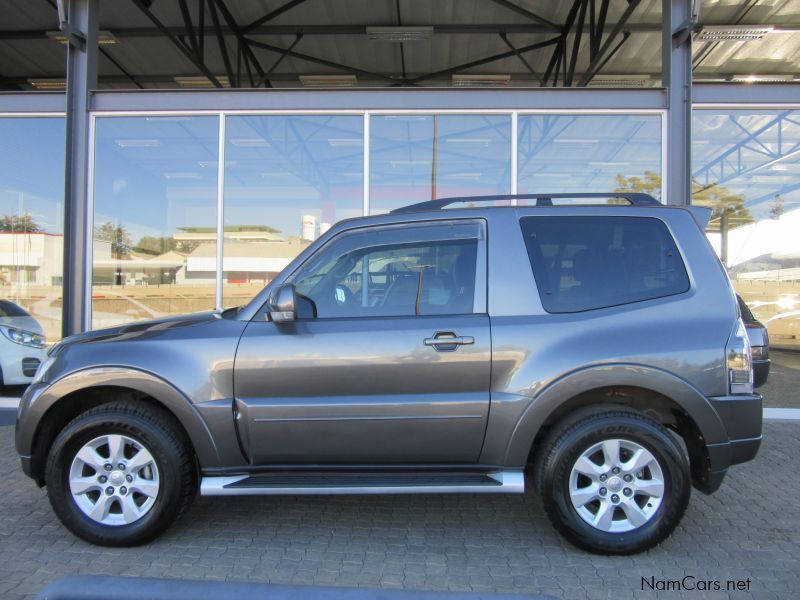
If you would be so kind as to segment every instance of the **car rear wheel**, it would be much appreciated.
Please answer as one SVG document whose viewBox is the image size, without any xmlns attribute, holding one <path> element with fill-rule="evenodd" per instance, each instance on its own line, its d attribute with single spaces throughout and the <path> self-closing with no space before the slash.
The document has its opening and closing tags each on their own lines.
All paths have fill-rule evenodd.
<svg viewBox="0 0 800 600">
<path fill-rule="evenodd" d="M 117 401 L 91 409 L 74 419 L 58 436 L 49 453 L 46 473 L 48 496 L 55 512 L 65 526 L 76 535 L 93 543 L 111 546 L 128 546 L 144 543 L 156 537 L 187 509 L 196 492 L 197 483 L 196 470 L 188 442 L 169 414 L 159 408 L 142 403 Z"/>
<path fill-rule="evenodd" d="M 548 435 L 539 454 L 536 471 L 539 490 L 547 513 L 555 528 L 575 545 L 588 551 L 605 554 L 633 554 L 655 546 L 669 536 L 683 516 L 690 496 L 690 476 L 687 462 L 681 447 L 663 426 L 638 412 L 621 407 L 584 412 L 558 426 Z"/>
</svg>

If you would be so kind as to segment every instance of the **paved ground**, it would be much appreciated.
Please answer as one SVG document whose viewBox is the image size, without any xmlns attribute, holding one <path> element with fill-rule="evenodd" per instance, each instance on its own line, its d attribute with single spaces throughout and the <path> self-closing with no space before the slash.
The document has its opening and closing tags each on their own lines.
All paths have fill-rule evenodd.
<svg viewBox="0 0 800 600">
<path fill-rule="evenodd" d="M 800 590 L 800 485 L 790 464 L 800 453 L 800 424 L 768 422 L 761 453 L 755 462 L 734 468 L 719 493 L 708 498 L 696 492 L 681 527 L 660 547 L 637 557 L 603 557 L 586 554 L 565 544 L 550 527 L 533 492 L 522 496 L 481 496 L 295 497 L 223 499 L 198 499 L 188 514 L 155 543 L 137 549 L 103 549 L 79 541 L 64 530 L 53 515 L 44 493 L 21 474 L 13 447 L 13 427 L 0 427 L 0 598 L 30 597 L 52 580 L 67 574 L 103 574 L 415 589 L 546 593 L 565 598 L 625 598 L 656 597 L 652 592 L 642 592 L 642 577 L 663 581 L 692 576 L 698 580 L 750 580 L 751 595 L 760 598 L 788 598 Z M 691 592 L 686 597 L 724 598 L 728 595 Z M 673 592 L 656 596 L 679 597 Z"/>
<path fill-rule="evenodd" d="M 770 353 L 772 363 L 769 377 L 766 384 L 757 390 L 764 395 L 764 403 L 765 407 L 800 408 L 800 351 L 782 351 L 773 349 Z"/>
</svg>

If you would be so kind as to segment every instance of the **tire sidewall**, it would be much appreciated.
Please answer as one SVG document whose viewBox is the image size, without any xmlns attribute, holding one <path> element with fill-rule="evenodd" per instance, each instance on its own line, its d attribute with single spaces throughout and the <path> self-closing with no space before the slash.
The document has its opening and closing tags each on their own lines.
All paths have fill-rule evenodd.
<svg viewBox="0 0 800 600">
<path fill-rule="evenodd" d="M 151 424 L 132 415 L 110 413 L 77 419 L 60 434 L 54 443 L 49 455 L 47 465 L 47 488 L 49 498 L 55 512 L 67 528 L 80 537 L 90 542 L 105 545 L 133 545 L 143 543 L 155 537 L 174 520 L 179 502 L 181 482 L 178 471 L 171 466 L 179 463 L 180 457 L 176 455 L 167 437 Z M 122 525 L 104 525 L 93 520 L 81 510 L 72 497 L 69 480 L 71 464 L 80 448 L 92 439 L 109 434 L 120 434 L 131 438 L 146 447 L 153 457 L 159 472 L 159 491 L 155 501 L 146 515 L 133 523 Z"/>
<path fill-rule="evenodd" d="M 644 550 L 658 543 L 668 535 L 680 520 L 688 502 L 690 490 L 687 474 L 688 468 L 681 449 L 671 436 L 654 423 L 639 418 L 614 416 L 591 420 L 578 424 L 565 435 L 554 449 L 545 465 L 542 480 L 546 507 L 563 532 L 573 543 L 587 550 L 609 554 L 630 554 Z M 661 504 L 648 522 L 636 529 L 625 532 L 605 532 L 597 529 L 582 519 L 572 504 L 569 489 L 569 484 L 572 468 L 579 456 L 591 446 L 606 439 L 620 439 L 635 442 L 650 451 L 658 462 L 664 476 L 665 489 Z"/>
</svg>

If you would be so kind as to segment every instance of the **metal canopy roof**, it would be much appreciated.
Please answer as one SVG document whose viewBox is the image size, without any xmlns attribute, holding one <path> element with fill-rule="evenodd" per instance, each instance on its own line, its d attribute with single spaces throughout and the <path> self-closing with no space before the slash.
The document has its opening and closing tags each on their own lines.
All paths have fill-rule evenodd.
<svg viewBox="0 0 800 600">
<path fill-rule="evenodd" d="M 443 85 L 583 86 L 648 87 L 660 85 L 661 39 L 661 0 L 421 0 L 113 0 L 98 3 L 102 45 L 99 71 L 101 88 L 251 87 L 300 87 L 304 85 L 422 86 Z M 800 0 L 706 0 L 702 4 L 694 45 L 695 80 L 791 80 L 800 69 Z M 0 89 L 59 89 L 63 84 L 66 51 L 59 35 L 56 0 L 5 0 L 0 28 Z M 758 33 L 751 28 L 723 31 L 710 25 L 762 25 L 766 31 Z M 720 35 L 736 39 L 719 41 Z"/>
</svg>

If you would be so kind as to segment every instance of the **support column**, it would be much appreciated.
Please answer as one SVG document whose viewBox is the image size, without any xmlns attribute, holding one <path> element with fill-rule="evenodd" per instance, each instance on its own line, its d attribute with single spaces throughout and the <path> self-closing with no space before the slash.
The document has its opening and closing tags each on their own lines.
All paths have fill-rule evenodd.
<svg viewBox="0 0 800 600">
<path fill-rule="evenodd" d="M 88 259 L 91 255 L 92 233 L 90 229 L 89 172 L 90 141 L 89 136 L 89 92 L 97 87 L 97 63 L 98 45 L 97 0 L 59 0 L 58 5 L 62 31 L 66 33 L 68 38 L 67 53 L 65 191 L 62 335 L 66 336 L 85 331 L 89 326 L 89 309 L 91 280 Z"/>
<path fill-rule="evenodd" d="M 663 167 L 666 174 L 664 202 L 677 206 L 690 204 L 691 192 L 691 108 L 692 54 L 691 44 L 693 28 L 697 21 L 696 0 L 662 0 L 662 85 L 666 88 L 667 100 L 667 143 L 666 163 Z"/>
</svg>

